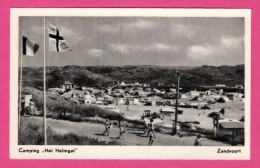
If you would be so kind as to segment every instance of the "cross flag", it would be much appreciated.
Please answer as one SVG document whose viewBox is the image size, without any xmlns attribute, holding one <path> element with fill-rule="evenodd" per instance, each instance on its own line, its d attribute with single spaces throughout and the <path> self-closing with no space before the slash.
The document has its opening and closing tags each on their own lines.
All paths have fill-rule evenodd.
<svg viewBox="0 0 260 168">
<path fill-rule="evenodd" d="M 49 22 L 47 22 L 48 26 L 49 40 L 49 50 L 51 51 L 60 52 L 64 52 L 71 51 L 70 47 L 67 44 L 60 32 L 57 28 L 57 27 L 52 24 Z"/>
<path fill-rule="evenodd" d="M 39 45 L 35 43 L 35 42 L 24 36 L 22 36 L 22 51 L 23 55 L 30 56 L 34 56 L 37 51 L 38 51 L 39 47 Z"/>
</svg>

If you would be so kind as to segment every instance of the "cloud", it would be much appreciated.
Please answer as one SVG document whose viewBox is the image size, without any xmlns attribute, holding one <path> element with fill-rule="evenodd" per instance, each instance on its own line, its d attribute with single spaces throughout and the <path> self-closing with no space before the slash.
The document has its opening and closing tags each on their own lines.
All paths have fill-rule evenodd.
<svg viewBox="0 0 260 168">
<path fill-rule="evenodd" d="M 96 57 L 100 57 L 104 55 L 105 53 L 103 50 L 94 48 L 95 49 L 87 49 L 87 53 L 89 56 Z"/>
<path fill-rule="evenodd" d="M 104 33 L 119 33 L 121 31 L 141 31 L 155 28 L 156 26 L 157 25 L 153 22 L 142 19 L 139 19 L 134 22 L 127 23 L 123 23 L 114 25 L 102 25 L 98 28 L 99 30 L 100 31 Z"/>
<path fill-rule="evenodd" d="M 221 38 L 220 40 L 222 45 L 228 48 L 231 48 L 239 46 L 244 41 L 243 37 L 232 37 L 234 38 L 221 37 Z"/>
<path fill-rule="evenodd" d="M 111 25 L 103 25 L 99 27 L 98 26 L 99 31 L 106 33 L 116 33 L 120 32 L 120 27 L 119 26 Z"/>
<path fill-rule="evenodd" d="M 197 34 L 197 30 L 198 32 L 199 28 L 197 25 L 193 25 L 189 27 L 185 25 L 181 24 L 173 24 L 175 23 L 171 24 L 170 29 L 170 33 L 174 34 L 172 35 L 180 36 L 188 38 L 194 38 Z"/>
<path fill-rule="evenodd" d="M 130 23 L 122 24 L 123 29 L 126 30 L 133 30 L 135 29 L 140 30 L 144 30 L 151 29 L 156 27 L 156 24 L 153 22 L 142 19 L 138 19 L 137 21 Z"/>
<path fill-rule="evenodd" d="M 113 50 L 120 53 L 124 54 L 128 54 L 129 52 L 130 46 L 125 44 L 109 44 L 109 47 Z"/>
<path fill-rule="evenodd" d="M 181 48 L 178 46 L 172 46 L 162 43 L 155 43 L 150 47 L 148 48 L 153 49 L 154 48 L 161 51 L 177 51 Z"/>
<path fill-rule="evenodd" d="M 151 43 L 153 44 L 143 45 L 138 45 L 120 44 L 109 44 L 110 49 L 111 49 L 118 52 L 123 54 L 127 54 L 131 52 L 142 51 L 159 51 L 163 52 L 170 51 L 176 52 L 179 51 L 180 47 L 178 46 L 172 46 L 162 43 Z"/>
<path fill-rule="evenodd" d="M 209 56 L 214 53 L 214 49 L 213 47 L 209 45 L 205 46 L 201 46 L 195 45 L 190 47 L 189 47 L 187 52 L 187 56 L 194 59 L 203 59 Z"/>
</svg>

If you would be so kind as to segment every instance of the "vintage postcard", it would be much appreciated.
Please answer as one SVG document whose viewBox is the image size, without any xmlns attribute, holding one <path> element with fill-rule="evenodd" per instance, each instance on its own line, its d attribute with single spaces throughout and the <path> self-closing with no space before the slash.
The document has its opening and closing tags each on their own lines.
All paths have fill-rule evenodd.
<svg viewBox="0 0 260 168">
<path fill-rule="evenodd" d="M 246 160 L 250 159 L 250 89 L 251 63 L 251 11 L 247 9 L 185 9 L 105 8 L 12 8 L 10 16 L 11 29 L 10 58 L 10 69 L 11 73 L 10 86 L 10 158 L 15 159 L 185 159 Z"/>
</svg>

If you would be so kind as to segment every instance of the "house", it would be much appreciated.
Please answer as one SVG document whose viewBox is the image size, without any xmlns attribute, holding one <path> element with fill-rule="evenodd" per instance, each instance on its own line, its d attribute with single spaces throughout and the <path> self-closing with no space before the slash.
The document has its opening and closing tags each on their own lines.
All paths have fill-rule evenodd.
<svg viewBox="0 0 260 168">
<path fill-rule="evenodd" d="M 28 107 L 30 103 L 31 98 L 32 100 L 32 95 L 25 95 L 24 97 L 25 103 L 25 107 Z"/>
<path fill-rule="evenodd" d="M 61 84 L 61 88 L 66 91 L 71 89 L 75 87 L 74 86 L 71 82 L 67 81 L 66 80 L 62 86 Z"/>
<path fill-rule="evenodd" d="M 123 94 L 125 92 L 121 89 L 115 89 L 114 92 L 116 94 Z"/>
<path fill-rule="evenodd" d="M 176 93 L 177 92 L 175 88 L 170 88 L 170 92 Z"/>
<path fill-rule="evenodd" d="M 122 86 L 126 86 L 126 83 L 125 82 L 121 82 L 120 85 Z"/>
<path fill-rule="evenodd" d="M 145 88 L 145 92 L 151 92 L 151 88 Z"/>
<path fill-rule="evenodd" d="M 135 98 L 128 98 L 130 97 L 126 98 L 125 103 L 125 105 L 136 105 L 141 104 L 143 103 L 139 102 L 139 100 Z"/>
<path fill-rule="evenodd" d="M 196 91 L 191 91 L 186 93 L 186 95 L 191 96 L 199 96 L 201 94 L 195 90 Z"/>
<path fill-rule="evenodd" d="M 104 101 L 111 101 L 111 103 L 114 99 L 114 98 L 108 95 L 105 95 L 104 97 Z"/>
<path fill-rule="evenodd" d="M 205 95 L 211 95 L 213 93 L 210 91 L 205 91 Z"/>
<path fill-rule="evenodd" d="M 84 95 L 83 98 L 83 100 L 82 100 L 84 104 L 92 104 L 96 101 L 90 96 L 92 95 Z"/>
<path fill-rule="evenodd" d="M 235 120 L 219 120 L 218 130 L 218 134 L 231 135 L 232 137 L 232 141 L 234 142 L 236 137 L 244 137 L 244 122 L 242 122 Z"/>
<path fill-rule="evenodd" d="M 139 86 L 139 82 L 135 82 L 134 84 L 135 86 Z"/>
<path fill-rule="evenodd" d="M 153 91 L 155 94 L 160 94 L 160 90 L 154 88 Z"/>
</svg>

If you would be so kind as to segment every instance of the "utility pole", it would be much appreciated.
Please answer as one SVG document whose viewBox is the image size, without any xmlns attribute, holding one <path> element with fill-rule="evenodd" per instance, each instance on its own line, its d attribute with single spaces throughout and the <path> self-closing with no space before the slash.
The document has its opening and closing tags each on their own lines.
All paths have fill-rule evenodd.
<svg viewBox="0 0 260 168">
<path fill-rule="evenodd" d="M 175 121 L 173 129 L 175 129 L 173 131 L 173 135 L 176 135 L 177 133 L 177 129 L 178 115 L 178 104 L 179 90 L 180 75 L 180 72 L 177 68 L 176 72 L 177 76 L 177 91 L 176 102 L 175 117 Z"/>
</svg>

